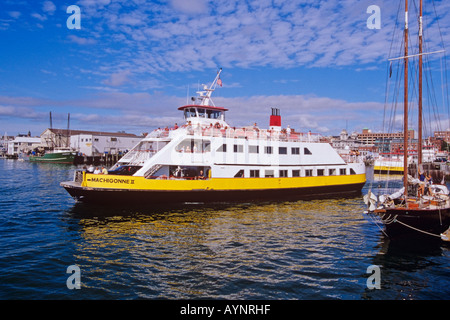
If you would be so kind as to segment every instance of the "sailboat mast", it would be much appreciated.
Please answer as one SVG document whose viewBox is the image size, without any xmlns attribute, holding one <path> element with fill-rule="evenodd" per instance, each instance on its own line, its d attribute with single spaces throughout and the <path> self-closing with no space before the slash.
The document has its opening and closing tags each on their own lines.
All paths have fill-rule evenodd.
<svg viewBox="0 0 450 320">
<path fill-rule="evenodd" d="M 404 98 L 404 149 L 404 171 L 403 169 L 404 174 L 403 178 L 404 182 L 405 191 L 405 197 L 407 197 L 408 173 L 408 0 L 405 0 L 405 16 L 404 39 Z"/>
<path fill-rule="evenodd" d="M 419 19 L 419 90 L 418 113 L 418 167 L 422 164 L 423 159 L 422 150 L 423 145 L 422 138 L 422 50 L 423 52 L 422 43 L 423 45 L 422 35 L 423 27 L 422 22 L 423 6 L 423 2 L 424 1 L 420 0 Z"/>
<path fill-rule="evenodd" d="M 71 137 L 70 132 L 70 113 L 68 113 L 67 131 L 66 143 L 66 147 L 70 147 L 70 135 Z"/>
</svg>

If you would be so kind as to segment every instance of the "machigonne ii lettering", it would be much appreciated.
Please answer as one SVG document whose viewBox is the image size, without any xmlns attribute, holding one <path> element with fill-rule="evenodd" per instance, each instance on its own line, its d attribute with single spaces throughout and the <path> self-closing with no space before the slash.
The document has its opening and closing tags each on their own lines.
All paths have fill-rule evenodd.
<svg viewBox="0 0 450 320">
<path fill-rule="evenodd" d="M 134 184 L 134 179 L 124 179 L 116 178 L 98 177 L 92 177 L 91 179 L 87 179 L 87 181 L 105 183 L 126 184 Z"/>
</svg>

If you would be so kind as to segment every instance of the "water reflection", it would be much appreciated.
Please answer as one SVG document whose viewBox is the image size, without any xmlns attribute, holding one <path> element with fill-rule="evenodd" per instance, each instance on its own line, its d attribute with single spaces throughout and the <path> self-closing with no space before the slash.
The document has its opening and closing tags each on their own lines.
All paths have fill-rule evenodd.
<svg viewBox="0 0 450 320">
<path fill-rule="evenodd" d="M 354 198 L 283 202 L 202 204 L 190 204 L 166 206 L 109 206 L 78 203 L 67 210 L 65 219 L 80 240 L 74 243 L 74 259 L 83 271 L 84 284 L 92 298 L 112 299 L 123 298 L 216 299 L 438 299 L 450 296 L 448 286 L 441 284 L 449 282 L 442 256 L 448 255 L 448 248 L 439 243 L 432 244 L 391 241 L 383 236 L 380 230 L 362 214 L 365 208 L 361 197 Z M 371 265 L 380 265 L 382 290 L 370 290 L 366 288 L 367 268 Z M 386 182 L 382 177 L 366 183 L 364 194 L 373 183 Z"/>
<path fill-rule="evenodd" d="M 340 296 L 337 292 L 326 292 L 341 281 L 344 286 L 357 285 L 360 276 L 351 265 L 342 262 L 360 260 L 360 252 L 355 253 L 354 246 L 363 246 L 366 241 L 361 228 L 366 222 L 361 216 L 360 198 L 271 203 L 252 203 L 220 205 L 194 205 L 166 208 L 109 208 L 80 204 L 73 207 L 70 212 L 73 219 L 78 221 L 80 237 L 84 240 L 78 243 L 76 258 L 86 271 L 87 285 L 91 288 L 103 288 L 107 294 L 113 294 L 113 288 L 118 285 L 117 278 L 107 274 L 102 274 L 102 270 L 116 270 L 138 289 L 132 293 L 138 297 L 190 298 L 311 298 L 315 299 Z"/>
</svg>

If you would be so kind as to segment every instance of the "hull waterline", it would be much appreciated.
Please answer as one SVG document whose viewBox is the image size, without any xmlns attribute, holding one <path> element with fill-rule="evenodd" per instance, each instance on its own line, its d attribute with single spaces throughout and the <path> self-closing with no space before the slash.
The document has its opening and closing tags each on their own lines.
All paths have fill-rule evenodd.
<svg viewBox="0 0 450 320">
<path fill-rule="evenodd" d="M 364 183 L 360 183 L 338 186 L 327 186 L 283 189 L 235 190 L 144 190 L 120 189 L 88 188 L 74 185 L 69 182 L 61 184 L 72 197 L 79 201 L 89 203 L 119 203 L 126 204 L 130 203 L 153 204 L 166 204 L 196 202 L 202 203 L 225 202 L 261 201 L 315 199 L 322 198 L 343 197 L 360 196 Z"/>
</svg>

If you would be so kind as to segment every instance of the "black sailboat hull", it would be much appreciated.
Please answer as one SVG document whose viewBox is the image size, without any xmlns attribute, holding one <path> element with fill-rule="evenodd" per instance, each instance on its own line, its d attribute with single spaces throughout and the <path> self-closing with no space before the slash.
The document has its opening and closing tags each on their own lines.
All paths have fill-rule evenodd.
<svg viewBox="0 0 450 320">
<path fill-rule="evenodd" d="M 388 237 L 393 238 L 408 235 L 412 235 L 428 237 L 440 237 L 440 234 L 446 231 L 450 225 L 450 208 L 432 209 L 401 209 L 387 209 L 377 213 L 381 219 L 385 227 L 385 232 Z"/>
</svg>

